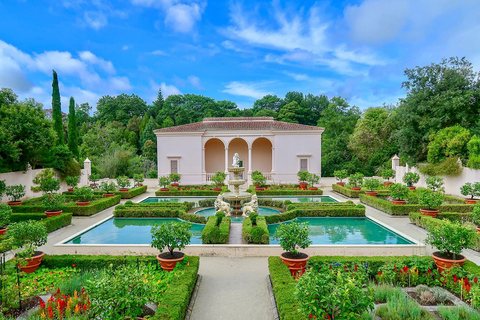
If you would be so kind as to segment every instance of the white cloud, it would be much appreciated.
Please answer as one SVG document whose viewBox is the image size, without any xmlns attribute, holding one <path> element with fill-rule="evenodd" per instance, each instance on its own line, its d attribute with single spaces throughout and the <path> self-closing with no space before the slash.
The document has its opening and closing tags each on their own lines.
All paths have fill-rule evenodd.
<svg viewBox="0 0 480 320">
<path fill-rule="evenodd" d="M 194 87 L 200 89 L 204 88 L 203 87 L 199 78 L 199 77 L 191 75 L 192 76 L 188 76 L 187 81 Z"/>
<path fill-rule="evenodd" d="M 98 57 L 89 51 L 80 51 L 79 54 L 80 58 L 84 61 L 89 63 L 93 65 L 98 65 L 100 68 L 109 73 L 114 73 L 116 72 L 111 61 L 107 61 L 103 59 Z"/>
<path fill-rule="evenodd" d="M 264 96 L 272 93 L 261 89 L 266 83 L 249 83 L 234 81 L 225 86 L 225 90 L 221 91 L 228 93 L 232 95 L 244 96 L 249 97 L 256 99 L 262 98 Z"/>
<path fill-rule="evenodd" d="M 88 26 L 96 30 L 98 30 L 102 28 L 108 24 L 108 19 L 106 15 L 102 12 L 96 11 L 85 11 L 84 14 L 84 19 Z"/>
<path fill-rule="evenodd" d="M 122 45 L 122 50 L 127 51 L 125 50 L 129 50 L 131 47 L 132 46 L 125 45 L 123 47 Z"/>
<path fill-rule="evenodd" d="M 182 94 L 180 90 L 176 87 L 173 85 L 168 85 L 164 82 L 162 82 L 160 86 L 162 93 L 165 98 L 171 95 Z"/>
<path fill-rule="evenodd" d="M 160 55 L 167 56 L 168 54 L 161 50 L 156 50 L 152 52 L 151 53 L 151 54 L 156 55 Z"/>
<path fill-rule="evenodd" d="M 236 44 L 229 40 L 226 40 L 222 42 L 222 46 L 226 49 L 235 51 L 240 52 L 245 52 L 246 50 L 237 46 Z"/>
<path fill-rule="evenodd" d="M 299 81 L 309 80 L 311 78 L 308 75 L 304 74 L 299 74 L 287 72 L 283 72 L 287 75 L 293 78 L 294 80 Z"/>
</svg>

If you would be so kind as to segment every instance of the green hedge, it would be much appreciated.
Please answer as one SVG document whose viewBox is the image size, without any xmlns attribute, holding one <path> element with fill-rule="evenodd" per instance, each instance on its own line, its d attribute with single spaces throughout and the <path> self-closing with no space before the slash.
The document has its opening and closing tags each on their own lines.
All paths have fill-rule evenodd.
<svg viewBox="0 0 480 320">
<path fill-rule="evenodd" d="M 258 205 L 263 206 L 279 208 L 284 209 L 285 207 L 285 202 L 281 200 L 277 200 L 269 198 L 258 198 Z"/>
<path fill-rule="evenodd" d="M 266 189 L 268 190 L 260 191 L 255 191 L 255 193 L 259 196 L 271 196 L 292 195 L 299 196 L 308 195 L 323 195 L 323 190 L 319 189 L 315 191 L 313 190 L 290 189 L 288 189 L 274 190 Z"/>
<path fill-rule="evenodd" d="M 46 219 L 46 214 L 44 213 L 12 213 L 10 220 L 12 222 L 17 222 L 29 220 L 41 220 Z"/>
<path fill-rule="evenodd" d="M 332 188 L 333 190 L 346 196 L 352 198 L 359 198 L 360 193 L 361 194 L 365 194 L 366 189 L 363 189 L 359 191 L 351 190 L 350 187 L 344 187 L 333 183 Z M 386 189 L 382 189 L 380 190 L 375 190 L 377 191 L 379 195 L 390 195 L 390 191 Z"/>
<path fill-rule="evenodd" d="M 252 227 L 252 222 L 250 218 L 246 218 L 243 220 L 242 231 L 242 235 L 244 239 L 247 243 L 264 244 L 269 244 L 269 239 L 270 237 L 267 224 L 264 216 L 257 216 L 257 225 Z"/>
<path fill-rule="evenodd" d="M 199 207 L 213 207 L 216 200 L 217 199 L 203 199 L 205 200 L 200 200 L 198 201 Z"/>
<path fill-rule="evenodd" d="M 114 194 L 116 195 L 120 195 L 122 200 L 123 199 L 130 199 L 135 197 L 146 192 L 147 190 L 147 185 L 139 187 L 132 188 L 127 191 L 115 191 Z M 74 196 L 74 192 L 66 191 L 62 193 L 67 196 Z M 105 193 L 102 191 L 94 191 L 94 195 L 101 196 Z"/>
<path fill-rule="evenodd" d="M 281 214 L 265 216 L 266 222 L 269 224 L 281 222 L 293 219 L 297 217 L 365 217 L 365 207 L 361 204 L 354 206 L 349 205 L 343 206 L 325 206 L 313 208 L 301 208 L 287 211 Z"/>
<path fill-rule="evenodd" d="M 144 207 L 148 208 L 157 207 L 161 207 L 165 208 L 170 207 L 170 208 L 175 207 L 175 208 L 179 207 L 183 208 L 187 211 L 188 211 L 194 207 L 195 203 L 193 202 L 183 202 L 179 203 L 169 202 L 147 203 L 134 203 L 130 201 L 128 201 L 123 205 L 116 206 L 121 208 L 130 207 Z"/>
<path fill-rule="evenodd" d="M 49 233 L 66 226 L 70 225 L 72 220 L 72 213 L 62 213 L 62 214 L 48 218 L 45 219 L 40 222 L 44 224 L 46 228 Z"/>
<path fill-rule="evenodd" d="M 227 217 L 223 217 L 221 224 L 217 226 L 217 216 L 210 216 L 202 232 L 202 244 L 223 244 L 228 243 L 230 230 L 231 218 Z"/>
<path fill-rule="evenodd" d="M 194 214 L 188 213 L 185 211 L 184 207 L 172 207 L 150 206 L 152 207 L 144 206 L 117 206 L 113 214 L 116 217 L 158 217 L 165 218 L 169 217 L 174 218 L 178 218 L 196 223 L 206 224 L 206 218 L 202 216 L 198 216 Z"/>
<path fill-rule="evenodd" d="M 172 196 L 218 196 L 221 192 L 222 191 L 204 190 L 187 190 L 177 191 L 179 190 L 171 191 L 163 191 L 157 190 L 155 193 L 156 196 L 166 196 L 164 197 Z"/>
<path fill-rule="evenodd" d="M 343 207 L 348 206 L 355 206 L 355 204 L 353 201 L 349 200 L 350 201 L 342 202 L 318 202 L 298 203 L 294 203 L 290 204 L 287 206 L 287 210 L 291 210 L 299 208 L 315 208 L 317 207 L 322 208 L 326 206 L 335 206 L 333 207 L 339 206 Z"/>
<path fill-rule="evenodd" d="M 383 211 L 392 215 L 407 215 L 411 212 L 415 211 L 419 211 L 422 206 L 418 204 L 394 205 L 391 202 L 378 197 L 374 197 L 365 195 L 360 195 L 360 201 L 379 210 Z M 457 204 L 443 203 L 439 208 L 440 212 L 459 212 L 464 213 L 473 211 L 474 205 L 462 204 Z"/>
</svg>

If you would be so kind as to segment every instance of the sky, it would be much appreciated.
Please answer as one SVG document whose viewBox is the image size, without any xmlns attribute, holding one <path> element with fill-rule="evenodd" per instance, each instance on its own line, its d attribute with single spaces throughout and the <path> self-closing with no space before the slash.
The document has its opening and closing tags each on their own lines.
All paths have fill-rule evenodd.
<svg viewBox="0 0 480 320">
<path fill-rule="evenodd" d="M 12 88 L 21 99 L 31 97 L 51 108 L 52 68 L 58 72 L 63 111 L 68 110 L 68 98 L 73 95 L 77 103 L 89 102 L 94 108 L 99 98 L 105 95 L 137 94 L 151 104 L 161 87 L 164 96 L 190 93 L 236 102 L 240 108 L 250 108 L 255 100 L 267 94 L 275 94 L 282 98 L 289 91 L 345 97 L 350 103 L 363 109 L 397 102 L 406 92 L 401 86 L 405 69 L 437 63 L 444 58 L 454 56 L 465 57 L 474 64 L 474 70 L 480 70 L 480 0 L 384 0 L 342 1 L 284 1 L 132 0 L 0 0 L 0 87 Z"/>
</svg>

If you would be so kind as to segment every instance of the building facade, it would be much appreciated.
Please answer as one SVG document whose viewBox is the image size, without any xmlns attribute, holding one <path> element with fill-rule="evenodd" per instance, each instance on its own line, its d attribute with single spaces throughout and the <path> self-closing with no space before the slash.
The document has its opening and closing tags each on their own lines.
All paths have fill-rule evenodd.
<svg viewBox="0 0 480 320">
<path fill-rule="evenodd" d="M 321 176 L 321 136 L 324 128 L 277 121 L 270 117 L 247 117 L 243 118 L 206 118 L 201 122 L 160 129 L 154 131 L 157 137 L 158 171 L 159 177 L 173 173 L 178 173 L 182 175 L 181 184 L 202 184 L 209 183 L 212 175 L 219 171 L 227 172 L 227 168 L 232 165 L 232 158 L 235 153 L 239 154 L 241 163 L 246 169 L 244 179 L 250 182 L 252 171 L 260 171 L 265 175 L 269 183 L 297 183 L 297 171 L 306 170 Z"/>
</svg>

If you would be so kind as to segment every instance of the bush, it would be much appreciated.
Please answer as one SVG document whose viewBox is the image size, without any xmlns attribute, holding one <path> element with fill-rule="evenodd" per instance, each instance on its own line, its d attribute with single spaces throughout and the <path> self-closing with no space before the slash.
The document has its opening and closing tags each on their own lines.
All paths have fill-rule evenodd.
<svg viewBox="0 0 480 320">
<path fill-rule="evenodd" d="M 100 180 L 100 175 L 95 173 L 93 173 L 89 176 L 89 180 L 93 183 L 96 184 L 96 182 Z"/>
<path fill-rule="evenodd" d="M 206 223 L 205 217 L 185 212 L 192 207 L 193 203 L 184 203 L 180 204 L 176 203 L 158 203 L 152 204 L 150 203 L 146 204 L 138 203 L 140 204 L 128 205 L 130 206 L 124 205 L 125 206 L 120 205 L 115 208 L 113 215 L 116 217 L 164 217 L 179 218 L 183 220 L 204 224 Z"/>
<path fill-rule="evenodd" d="M 210 180 L 217 186 L 223 185 L 226 178 L 226 174 L 225 173 L 221 171 L 217 171 L 211 178 Z"/>
<path fill-rule="evenodd" d="M 428 177 L 426 180 L 427 187 L 434 192 L 444 192 L 444 189 L 443 184 L 444 186 L 443 178 L 439 177 Z"/>
<path fill-rule="evenodd" d="M 74 190 L 74 195 L 77 197 L 78 201 L 87 202 L 89 202 L 93 200 L 94 196 L 93 190 L 88 186 L 85 186 L 81 187 L 76 187 Z"/>
<path fill-rule="evenodd" d="M 50 194 L 44 194 L 42 197 L 42 201 L 45 208 L 45 211 L 58 211 L 63 210 L 65 200 L 64 196 L 63 196 L 59 194 L 54 193 Z"/>
<path fill-rule="evenodd" d="M 395 184 L 390 185 L 391 197 L 395 200 L 406 200 L 408 196 L 409 192 L 409 188 L 399 183 L 393 183 Z"/>
<path fill-rule="evenodd" d="M 145 184 L 144 186 L 133 188 L 132 188 L 127 191 L 119 192 L 115 192 L 116 195 L 120 195 L 122 199 L 130 199 L 135 197 L 146 192 L 147 191 L 147 187 Z"/>
<path fill-rule="evenodd" d="M 359 187 L 363 185 L 364 177 L 365 176 L 361 173 L 356 173 L 351 175 L 350 174 L 349 181 L 349 185 L 353 186 L 354 187 Z"/>
<path fill-rule="evenodd" d="M 256 222 L 259 215 L 257 212 L 253 212 L 249 214 L 249 217 L 253 225 L 256 225 Z"/>
<path fill-rule="evenodd" d="M 171 181 L 169 177 L 167 176 L 163 176 L 159 178 L 159 185 L 164 188 L 167 188 L 169 185 Z"/>
<path fill-rule="evenodd" d="M 224 217 L 226 216 L 224 212 L 220 211 L 215 214 L 216 220 L 217 218 L 216 225 L 218 226 L 220 225 Z"/>
<path fill-rule="evenodd" d="M 9 226 L 9 235 L 13 238 L 12 243 L 14 248 L 23 248 L 21 251 L 17 252 L 17 255 L 23 258 L 31 258 L 34 254 L 37 247 L 44 245 L 47 241 L 47 230 L 45 226 L 34 221 L 21 221 L 23 222 L 14 223 Z"/>
<path fill-rule="evenodd" d="M 333 190 L 351 198 L 358 198 L 360 195 L 365 193 L 365 190 L 352 190 L 349 188 L 344 187 L 340 185 L 334 184 L 333 183 L 332 188 Z M 375 190 L 378 191 L 378 196 L 381 196 L 390 195 L 390 190 L 384 190 L 380 189 L 382 190 Z"/>
<path fill-rule="evenodd" d="M 475 206 L 472 212 L 472 221 L 478 226 L 480 226 L 480 205 L 475 205 Z"/>
<path fill-rule="evenodd" d="M 177 173 L 171 173 L 170 172 L 169 177 L 170 182 L 177 183 L 180 181 L 181 177 L 181 175 Z"/>
<path fill-rule="evenodd" d="M 80 181 L 80 177 L 78 176 L 67 176 L 66 178 L 65 176 L 65 181 L 69 187 L 74 188 L 78 185 Z"/>
<path fill-rule="evenodd" d="M 411 186 L 416 183 L 420 180 L 420 177 L 418 173 L 412 172 L 406 172 L 403 178 L 403 182 L 407 184 L 407 186 Z"/>
<path fill-rule="evenodd" d="M 471 199 L 474 199 L 476 197 L 480 196 L 480 182 L 478 182 L 472 183 L 468 182 L 462 186 L 460 190 L 460 192 L 464 197 L 470 196 Z"/>
<path fill-rule="evenodd" d="M 448 220 L 444 220 L 443 226 L 432 226 L 427 230 L 429 233 L 425 241 L 429 244 L 436 248 L 443 254 L 454 259 L 455 260 L 456 256 L 460 254 L 463 249 L 469 247 L 473 244 L 472 240 L 474 231 L 466 228 L 459 222 L 452 222 Z"/>
<path fill-rule="evenodd" d="M 432 176 L 440 175 L 453 176 L 459 175 L 463 170 L 463 168 L 459 162 L 457 157 L 450 157 L 437 164 L 419 164 L 417 167 L 420 172 L 425 175 Z"/>
<path fill-rule="evenodd" d="M 270 237 L 267 224 L 264 216 L 258 216 L 257 219 L 257 225 L 253 226 L 251 218 L 247 218 L 243 220 L 242 233 L 244 240 L 248 243 L 265 244 L 269 244 L 269 239 Z"/>
<path fill-rule="evenodd" d="M 266 179 L 264 175 L 259 171 L 254 171 L 253 173 L 252 171 L 251 177 L 254 185 L 256 185 L 261 186 L 266 184 Z"/>
<path fill-rule="evenodd" d="M 365 217 L 365 207 L 362 205 L 358 205 L 354 206 L 348 205 L 345 206 L 337 205 L 330 206 L 326 205 L 311 208 L 307 207 L 289 210 L 281 214 L 270 215 L 265 217 L 268 224 L 291 220 L 297 217 Z"/>
<path fill-rule="evenodd" d="M 192 223 L 188 222 L 169 222 L 171 223 L 156 224 L 152 227 L 151 232 L 152 237 L 151 246 L 157 249 L 162 253 L 165 247 L 173 258 L 173 254 L 174 250 L 178 248 L 180 250 L 185 248 L 190 242 L 192 234 L 190 232 L 191 226 L 192 228 Z"/>
<path fill-rule="evenodd" d="M 283 250 L 287 252 L 293 256 L 297 256 L 299 253 L 297 249 L 298 248 L 306 249 L 312 242 L 309 238 L 309 232 L 308 223 L 299 223 L 296 221 L 291 221 L 293 222 L 281 224 L 277 229 L 276 233 L 274 236 L 279 243 Z"/>
<path fill-rule="evenodd" d="M 142 174 L 134 174 L 133 179 L 136 184 L 137 185 L 142 183 L 143 181 L 144 183 L 144 175 Z"/>
<path fill-rule="evenodd" d="M 344 169 L 342 170 L 335 170 L 334 173 L 335 178 L 340 182 L 342 182 L 342 180 L 348 177 L 348 171 Z"/>
<path fill-rule="evenodd" d="M 228 242 L 229 236 L 231 219 L 229 217 L 225 217 L 221 219 L 221 223 L 219 225 L 217 224 L 218 220 L 216 216 L 209 216 L 208 220 L 202 233 L 202 244 L 224 244 Z"/>
<path fill-rule="evenodd" d="M 12 201 L 17 201 L 26 195 L 25 186 L 21 185 L 13 185 L 11 186 L 7 186 L 5 189 L 5 193 L 11 200 Z"/>
<path fill-rule="evenodd" d="M 115 183 L 114 182 L 110 182 L 104 181 L 100 184 L 100 188 L 103 193 L 107 194 L 111 194 L 115 192 L 117 187 Z"/>
<path fill-rule="evenodd" d="M 363 183 L 363 185 L 367 191 L 373 191 L 381 187 L 382 184 L 381 183 L 378 179 L 372 178 L 368 179 L 365 179 Z"/>
<path fill-rule="evenodd" d="M 0 228 L 5 228 L 9 223 L 11 218 L 12 212 L 12 210 L 10 206 L 9 205 L 1 204 L 0 205 Z"/>
<path fill-rule="evenodd" d="M 48 233 L 52 232 L 58 229 L 62 228 L 71 224 L 72 218 L 72 213 L 63 213 L 60 215 L 55 216 L 47 219 L 43 219 L 40 223 L 42 223 L 45 227 Z"/>
<path fill-rule="evenodd" d="M 130 179 L 126 176 L 121 176 L 117 177 L 116 181 L 119 188 L 124 189 L 129 188 L 131 183 L 130 184 Z"/>
<path fill-rule="evenodd" d="M 313 186 L 320 181 L 320 177 L 317 175 L 312 173 L 312 174 L 309 175 L 308 182 L 310 183 L 311 187 L 315 187 Z"/>
<path fill-rule="evenodd" d="M 175 189 L 170 189 L 170 191 L 161 191 L 159 190 L 155 192 L 156 197 L 157 196 L 218 196 L 221 192 L 222 191 L 206 190 L 183 190 L 179 191 Z"/>
<path fill-rule="evenodd" d="M 390 179 L 391 178 L 395 178 L 395 170 L 391 169 L 386 169 L 384 170 L 383 170 L 381 174 L 383 179 L 387 180 L 388 182 Z"/>
<path fill-rule="evenodd" d="M 44 169 L 38 174 L 36 176 L 32 182 L 40 186 L 35 187 L 31 187 L 31 190 L 35 192 L 40 192 L 49 193 L 57 191 L 60 189 L 60 181 L 54 178 L 55 177 L 55 173 L 53 170 L 49 169 Z"/>
<path fill-rule="evenodd" d="M 273 190 L 269 189 L 262 191 L 255 191 L 255 193 L 259 196 L 274 196 L 279 195 L 277 196 L 284 195 L 323 195 L 323 190 L 320 189 L 316 190 L 308 190 L 296 189 L 288 190 L 290 189 L 277 190 Z"/>
<path fill-rule="evenodd" d="M 156 179 L 158 176 L 158 171 L 154 170 L 152 170 L 148 172 L 148 178 L 152 179 Z"/>
<path fill-rule="evenodd" d="M 426 189 L 422 189 L 417 192 L 417 197 L 419 202 L 423 209 L 426 206 L 429 210 L 433 210 L 438 208 L 443 202 L 443 198 L 444 200 L 443 194 Z"/>
<path fill-rule="evenodd" d="M 311 174 L 307 171 L 298 171 L 297 175 L 299 182 L 305 183 L 307 182 L 310 175 Z"/>
</svg>

